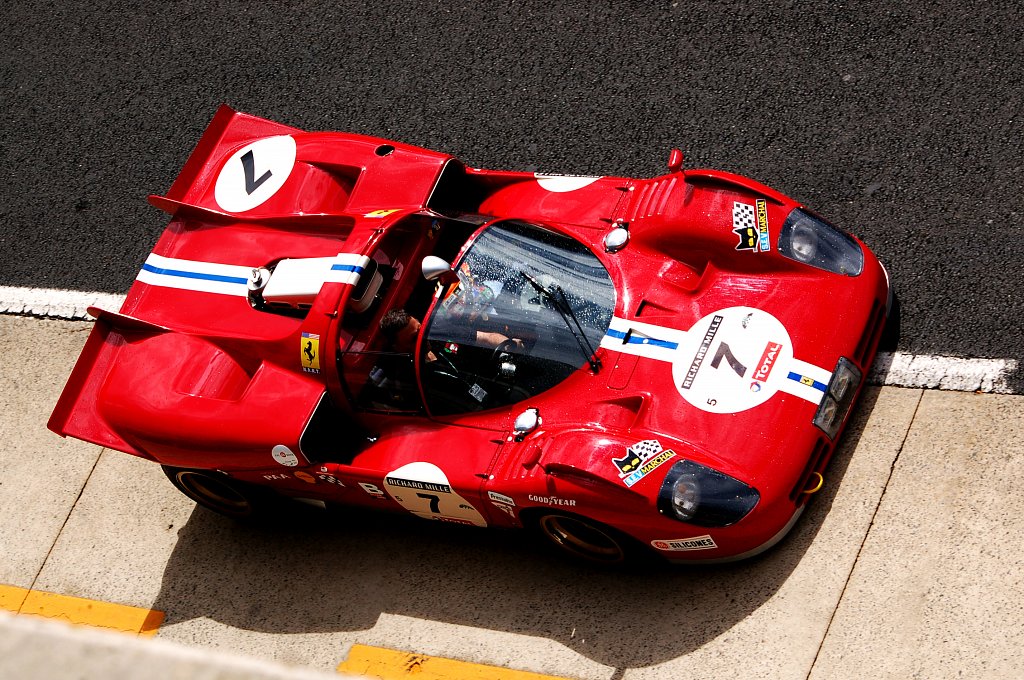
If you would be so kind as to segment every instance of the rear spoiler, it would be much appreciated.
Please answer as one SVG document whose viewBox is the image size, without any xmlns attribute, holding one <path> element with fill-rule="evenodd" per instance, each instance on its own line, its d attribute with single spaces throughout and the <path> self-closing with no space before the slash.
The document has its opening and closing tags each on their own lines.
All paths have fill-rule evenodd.
<svg viewBox="0 0 1024 680">
<path fill-rule="evenodd" d="M 197 220 L 212 224 L 229 224 L 250 221 L 277 227 L 284 227 L 295 224 L 314 226 L 337 226 L 341 224 L 352 227 L 352 218 L 332 214 L 316 213 L 294 213 L 255 217 L 242 214 L 230 214 L 209 208 L 172 199 L 164 196 L 150 195 L 147 201 L 153 206 L 176 218 Z"/>
<path fill-rule="evenodd" d="M 168 198 L 177 201 L 184 201 L 189 191 L 200 177 L 210 158 L 221 143 L 241 142 L 249 139 L 265 136 L 300 133 L 299 129 L 283 125 L 236 111 L 226 104 L 220 106 L 195 148 L 167 193 Z"/>
<path fill-rule="evenodd" d="M 101 381 L 89 380 L 94 372 L 105 375 L 116 358 L 117 348 L 125 340 L 110 338 L 111 332 L 117 330 L 128 332 L 151 334 L 169 332 L 165 327 L 130 316 L 89 306 L 88 313 L 96 318 L 96 323 L 57 403 L 47 423 L 48 429 L 63 437 L 71 436 L 105 447 L 110 447 L 146 458 L 150 457 L 106 427 L 97 407 L 97 394 Z"/>
</svg>

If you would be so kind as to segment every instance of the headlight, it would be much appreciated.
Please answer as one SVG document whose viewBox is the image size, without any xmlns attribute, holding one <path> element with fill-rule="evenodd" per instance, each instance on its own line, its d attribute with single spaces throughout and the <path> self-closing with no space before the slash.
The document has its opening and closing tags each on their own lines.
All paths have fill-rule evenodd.
<svg viewBox="0 0 1024 680">
<path fill-rule="evenodd" d="M 796 261 L 827 271 L 848 276 L 857 276 L 863 271 L 864 257 L 861 247 L 853 238 L 824 221 L 807 213 L 800 209 L 794 209 L 785 221 L 780 232 L 778 247 L 780 254 Z"/>
<path fill-rule="evenodd" d="M 862 378 L 862 373 L 853 362 L 842 356 L 836 366 L 826 392 L 817 410 L 812 423 L 828 435 L 830 439 L 834 439 L 851 408 Z"/>
<path fill-rule="evenodd" d="M 759 494 L 755 489 L 725 474 L 689 460 L 676 462 L 666 476 L 659 493 L 658 508 L 661 513 L 678 520 L 699 526 L 722 527 L 733 524 L 748 514 L 758 502 Z"/>
</svg>

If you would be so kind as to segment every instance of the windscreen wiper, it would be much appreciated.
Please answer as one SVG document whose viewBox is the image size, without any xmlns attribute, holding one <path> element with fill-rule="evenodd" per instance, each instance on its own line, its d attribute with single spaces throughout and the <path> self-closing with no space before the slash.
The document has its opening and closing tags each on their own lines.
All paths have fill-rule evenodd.
<svg viewBox="0 0 1024 680">
<path fill-rule="evenodd" d="M 592 345 L 587 337 L 577 316 L 572 308 L 564 291 L 558 283 L 553 285 L 554 292 L 550 289 L 545 287 L 526 271 L 520 270 L 521 275 L 542 295 L 548 300 L 559 314 L 576 341 L 592 371 L 596 374 L 601 367 L 601 363 Z"/>
</svg>

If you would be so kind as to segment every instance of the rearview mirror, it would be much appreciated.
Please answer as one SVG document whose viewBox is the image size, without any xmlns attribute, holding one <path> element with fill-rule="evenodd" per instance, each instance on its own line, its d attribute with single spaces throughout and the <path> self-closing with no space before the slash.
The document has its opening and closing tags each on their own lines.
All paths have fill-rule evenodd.
<svg viewBox="0 0 1024 680">
<path fill-rule="evenodd" d="M 425 279 L 432 281 L 436 280 L 446 285 L 458 282 L 458 275 L 451 269 L 451 265 L 448 262 L 437 256 L 430 255 L 423 258 L 421 265 L 422 272 Z"/>
</svg>

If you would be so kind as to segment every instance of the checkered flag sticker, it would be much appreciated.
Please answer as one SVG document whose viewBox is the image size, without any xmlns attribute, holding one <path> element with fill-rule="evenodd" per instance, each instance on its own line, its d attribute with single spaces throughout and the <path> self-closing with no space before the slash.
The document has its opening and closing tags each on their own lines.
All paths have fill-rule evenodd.
<svg viewBox="0 0 1024 680">
<path fill-rule="evenodd" d="M 755 227 L 755 209 L 753 205 L 738 202 L 734 202 L 733 215 L 733 221 L 734 229 L 745 229 Z"/>
<path fill-rule="evenodd" d="M 651 439 L 638 442 L 628 447 L 628 451 L 636 455 L 641 461 L 645 461 L 663 450 L 659 441 Z"/>
</svg>

